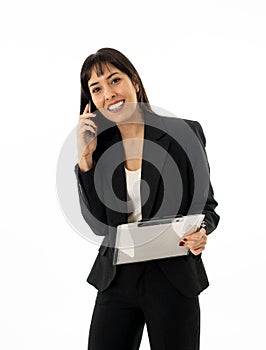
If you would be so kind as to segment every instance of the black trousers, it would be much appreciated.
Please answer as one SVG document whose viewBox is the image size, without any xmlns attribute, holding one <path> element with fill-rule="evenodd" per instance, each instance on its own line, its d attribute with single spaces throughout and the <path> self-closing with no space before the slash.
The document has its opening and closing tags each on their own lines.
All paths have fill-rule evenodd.
<svg viewBox="0 0 266 350">
<path fill-rule="evenodd" d="M 88 350 L 135 350 L 139 349 L 142 337 L 144 326 L 146 323 L 151 350 L 198 350 L 200 337 L 200 310 L 198 296 L 191 298 L 186 297 L 179 292 L 166 277 L 155 260 L 142 262 L 126 264 L 117 266 L 117 273 L 115 278 L 107 289 L 102 292 L 98 291 L 92 317 L 89 334 Z"/>
</svg>

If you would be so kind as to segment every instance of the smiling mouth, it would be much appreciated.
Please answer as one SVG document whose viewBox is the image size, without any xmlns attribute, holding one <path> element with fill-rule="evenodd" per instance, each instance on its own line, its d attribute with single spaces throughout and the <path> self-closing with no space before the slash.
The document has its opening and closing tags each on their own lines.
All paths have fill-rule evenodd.
<svg viewBox="0 0 266 350">
<path fill-rule="evenodd" d="M 123 100 L 118 102 L 114 104 L 111 104 L 113 105 L 107 107 L 108 111 L 109 111 L 113 113 L 119 112 L 123 107 L 125 103 L 125 100 Z"/>
</svg>

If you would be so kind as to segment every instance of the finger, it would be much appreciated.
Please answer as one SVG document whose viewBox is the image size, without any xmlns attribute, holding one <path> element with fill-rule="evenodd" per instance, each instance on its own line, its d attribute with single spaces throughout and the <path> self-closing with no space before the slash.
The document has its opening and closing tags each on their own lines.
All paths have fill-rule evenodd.
<svg viewBox="0 0 266 350">
<path fill-rule="evenodd" d="M 195 232 L 195 237 L 201 237 L 206 236 L 206 230 L 203 228 L 201 228 L 201 229 Z"/>
<path fill-rule="evenodd" d="M 203 240 L 195 241 L 191 241 L 185 242 L 186 246 L 190 247 L 188 248 L 193 248 L 198 247 L 202 245 L 206 245 L 207 241 L 206 239 L 201 239 Z"/>
<path fill-rule="evenodd" d="M 92 127 L 88 125 L 83 125 L 85 126 L 81 127 L 80 132 L 83 133 L 87 131 L 91 131 L 94 135 L 95 133 L 96 135 L 97 129 L 95 129 Z"/>
<path fill-rule="evenodd" d="M 196 235 L 198 236 L 194 236 L 193 238 L 189 240 L 190 244 L 200 244 L 202 242 L 206 242 L 207 240 L 207 236 L 203 235 Z"/>
<path fill-rule="evenodd" d="M 186 237 L 187 237 L 200 233 L 206 234 L 206 229 L 203 227 L 201 227 L 201 228 L 194 232 L 187 234 Z"/>
<path fill-rule="evenodd" d="M 205 237 L 194 236 L 192 237 L 186 237 L 182 239 L 182 241 L 190 245 L 199 243 L 200 242 L 205 240 Z"/>
<path fill-rule="evenodd" d="M 96 114 L 94 113 L 87 113 L 83 114 L 79 116 L 79 120 L 85 119 L 88 118 L 92 118 L 96 117 Z"/>
<path fill-rule="evenodd" d="M 199 232 L 202 232 L 204 236 L 205 234 L 206 236 L 206 229 L 203 227 L 202 227 Z"/>
<path fill-rule="evenodd" d="M 190 252 L 194 255 L 198 255 L 202 253 L 202 252 L 205 248 L 206 247 L 196 250 L 190 249 Z"/>
<path fill-rule="evenodd" d="M 204 243 L 203 245 L 197 246 L 193 246 L 189 248 L 190 250 L 195 251 L 203 251 L 205 249 L 206 245 Z"/>
<path fill-rule="evenodd" d="M 206 244 L 204 243 L 200 243 L 202 244 L 198 244 L 192 245 L 188 248 L 195 250 L 201 249 L 202 248 L 206 246 Z"/>
<path fill-rule="evenodd" d="M 204 236 L 199 240 L 185 239 L 187 238 L 182 239 L 180 243 L 183 243 L 180 245 L 184 245 L 190 248 L 194 248 L 195 246 L 206 245 L 207 241 L 207 236 Z"/>
<path fill-rule="evenodd" d="M 89 112 L 89 104 L 86 104 L 83 114 L 83 115 Z"/>
<path fill-rule="evenodd" d="M 203 238 L 203 237 L 207 237 L 207 236 L 204 229 L 202 230 L 200 230 L 193 233 L 186 237 L 188 237 L 188 240 L 199 240 Z"/>
<path fill-rule="evenodd" d="M 86 129 L 85 127 L 84 129 L 84 126 L 90 128 L 89 130 L 93 130 L 93 132 L 97 131 L 98 130 L 98 126 L 91 120 L 84 119 L 86 120 L 81 120 L 79 124 L 78 125 L 78 131 L 79 129 L 82 134 Z"/>
<path fill-rule="evenodd" d="M 97 128 L 97 126 L 93 120 L 89 119 L 87 119 L 87 118 L 83 120 L 83 123 L 86 125 L 90 125 L 95 128 Z"/>
<path fill-rule="evenodd" d="M 192 233 L 191 233 L 188 235 L 187 235 L 183 237 L 189 240 L 192 239 L 197 239 L 203 235 L 201 231 L 197 231 Z"/>
</svg>

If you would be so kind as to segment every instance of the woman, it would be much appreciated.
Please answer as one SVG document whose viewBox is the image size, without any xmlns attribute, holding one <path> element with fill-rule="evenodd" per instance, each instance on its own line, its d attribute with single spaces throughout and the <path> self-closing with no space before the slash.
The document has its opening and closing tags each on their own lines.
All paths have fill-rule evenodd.
<svg viewBox="0 0 266 350">
<path fill-rule="evenodd" d="M 209 284 L 201 257 L 207 241 L 207 236 L 218 226 L 219 216 L 214 212 L 217 204 L 213 196 L 213 190 L 206 171 L 208 167 L 205 150 L 205 138 L 199 122 L 160 116 L 152 111 L 140 77 L 131 62 L 119 51 L 108 48 L 104 48 L 89 56 L 84 62 L 81 72 L 81 112 L 77 128 L 78 154 L 78 164 L 74 167 L 77 178 L 81 210 L 84 218 L 95 234 L 105 236 L 87 281 L 96 287 L 98 291 L 90 328 L 88 350 L 128 350 L 139 349 L 144 325 L 146 324 L 151 350 L 174 349 L 199 349 L 200 329 L 200 310 L 198 296 Z M 113 266 L 114 241 L 117 225 L 142 219 L 150 219 L 156 216 L 186 215 L 195 213 L 205 213 L 206 227 L 194 232 L 182 240 L 180 244 L 189 247 L 189 255 Z"/>
</svg>

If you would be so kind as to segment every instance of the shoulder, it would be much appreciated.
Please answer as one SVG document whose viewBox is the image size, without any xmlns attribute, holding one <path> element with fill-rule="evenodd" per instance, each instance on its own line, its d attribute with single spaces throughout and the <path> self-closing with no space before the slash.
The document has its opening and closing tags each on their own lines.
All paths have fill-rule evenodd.
<svg viewBox="0 0 266 350">
<path fill-rule="evenodd" d="M 203 129 L 201 125 L 198 121 L 182 118 L 175 117 L 159 116 L 167 128 L 171 128 L 173 131 L 173 128 L 177 127 L 183 124 L 187 125 L 191 128 L 198 138 L 201 143 L 205 148 L 206 144 L 206 139 L 204 134 Z"/>
<path fill-rule="evenodd" d="M 196 134 L 199 139 L 202 143 L 205 148 L 206 145 L 206 139 L 204 134 L 203 129 L 201 125 L 198 121 L 185 119 L 184 120 L 193 130 Z"/>
</svg>

